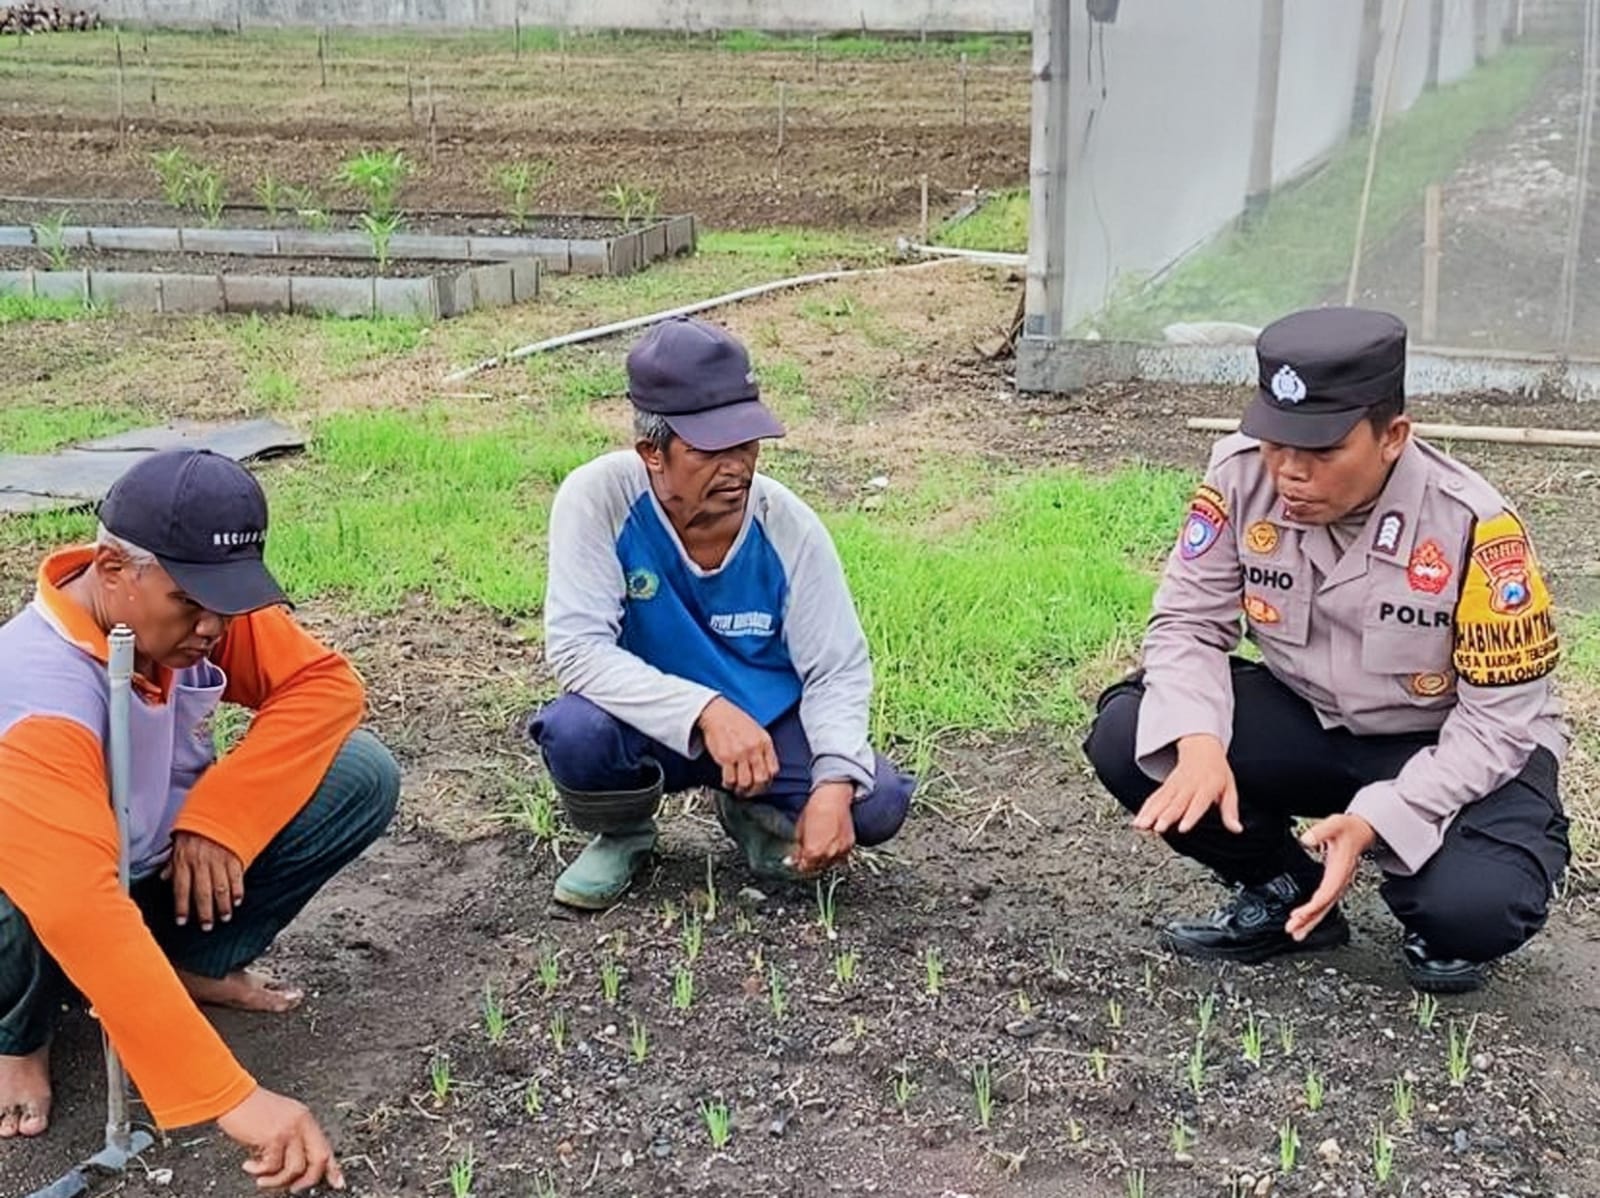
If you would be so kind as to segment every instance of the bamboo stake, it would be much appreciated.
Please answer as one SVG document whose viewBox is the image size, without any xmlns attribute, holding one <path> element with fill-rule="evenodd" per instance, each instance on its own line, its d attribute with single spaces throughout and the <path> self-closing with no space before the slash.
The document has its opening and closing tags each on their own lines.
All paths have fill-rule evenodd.
<svg viewBox="0 0 1600 1198">
<path fill-rule="evenodd" d="M 966 52 L 961 52 L 959 62 L 961 128 L 966 131 L 968 124 L 969 107 L 968 98 L 969 93 L 968 74 L 968 56 Z"/>
<path fill-rule="evenodd" d="M 1422 422 L 1412 424 L 1414 435 L 1442 441 L 1563 447 L 1600 448 L 1600 431 L 1534 428 L 1525 426 L 1483 426 Z M 1193 417 L 1186 420 L 1186 427 L 1191 430 L 1226 433 L 1237 431 L 1239 420 L 1230 418 Z"/>
<path fill-rule="evenodd" d="M 1369 148 L 1345 300 L 1346 306 L 1353 305 L 1358 285 L 1360 261 L 1364 245 L 1365 232 L 1379 145 L 1386 120 L 1389 97 L 1404 32 L 1409 0 L 1400 0 L 1391 54 L 1383 78 Z"/>
<path fill-rule="evenodd" d="M 116 108 L 118 139 L 119 147 L 125 144 L 127 127 L 125 105 L 125 63 L 122 43 L 119 30 L 116 35 Z"/>
<path fill-rule="evenodd" d="M 1437 336 L 1440 261 L 1441 257 L 1442 189 L 1438 183 L 1428 185 L 1425 191 L 1424 220 L 1424 268 L 1423 273 L 1421 335 L 1424 342 L 1431 343 Z"/>
<path fill-rule="evenodd" d="M 318 30 L 317 55 L 319 67 L 320 83 L 321 88 L 326 89 L 327 85 L 327 72 L 326 49 L 327 31 L 325 26 Z"/>
<path fill-rule="evenodd" d="M 428 113 L 428 132 L 430 164 L 437 162 L 437 115 L 431 80 L 431 76 L 425 79 L 425 90 Z"/>
<path fill-rule="evenodd" d="M 413 77 L 410 65 L 408 62 L 405 69 L 406 98 L 408 114 L 411 123 L 414 127 L 416 123 L 415 101 Z"/>
<path fill-rule="evenodd" d="M 785 145 L 786 131 L 787 86 L 786 82 L 779 80 L 778 85 L 778 109 L 776 154 L 782 154 Z"/>
<path fill-rule="evenodd" d="M 928 176 L 925 172 L 920 178 L 920 219 L 919 226 L 920 234 L 919 241 L 923 244 L 928 243 L 929 233 L 929 181 Z"/>
<path fill-rule="evenodd" d="M 522 44 L 520 14 L 514 18 L 514 60 L 520 61 L 522 49 Z"/>
</svg>

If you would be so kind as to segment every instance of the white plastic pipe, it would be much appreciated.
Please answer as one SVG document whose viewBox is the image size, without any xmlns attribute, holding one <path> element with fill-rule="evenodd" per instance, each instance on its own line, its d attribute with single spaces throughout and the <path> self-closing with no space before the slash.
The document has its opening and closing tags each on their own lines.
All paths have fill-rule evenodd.
<svg viewBox="0 0 1600 1198">
<path fill-rule="evenodd" d="M 848 278 L 861 277 L 890 272 L 922 270 L 956 260 L 951 258 L 938 258 L 930 261 L 904 265 L 858 269 L 847 269 L 783 278 L 667 310 L 562 335 L 527 345 L 457 370 L 445 376 L 445 383 L 459 383 L 502 365 L 566 346 L 604 338 L 682 316 L 692 315 L 703 311 L 778 291 Z"/>
</svg>

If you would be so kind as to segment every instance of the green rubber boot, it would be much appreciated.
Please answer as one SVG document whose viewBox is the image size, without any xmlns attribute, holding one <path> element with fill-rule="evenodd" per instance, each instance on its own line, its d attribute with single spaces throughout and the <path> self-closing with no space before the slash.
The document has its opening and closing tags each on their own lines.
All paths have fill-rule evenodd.
<svg viewBox="0 0 1600 1198">
<path fill-rule="evenodd" d="M 564 905 L 584 910 L 603 910 L 613 905 L 628 889 L 636 873 L 647 861 L 657 842 L 656 824 L 652 821 L 635 829 L 602 833 L 594 837 L 574 861 L 561 874 L 554 884 L 554 899 Z"/>
<path fill-rule="evenodd" d="M 798 881 L 802 877 L 786 860 L 795 849 L 795 824 L 766 803 L 742 800 L 719 789 L 715 793 L 716 813 L 722 828 L 743 852 L 753 873 L 762 878 L 777 881 Z"/>
</svg>

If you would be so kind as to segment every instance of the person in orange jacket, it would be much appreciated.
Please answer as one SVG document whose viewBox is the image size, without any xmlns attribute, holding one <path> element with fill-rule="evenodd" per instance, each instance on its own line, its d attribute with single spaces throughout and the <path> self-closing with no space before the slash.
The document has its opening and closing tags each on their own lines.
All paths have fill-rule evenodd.
<svg viewBox="0 0 1600 1198">
<path fill-rule="evenodd" d="M 205 451 L 176 450 L 145 457 L 118 480 L 102 504 L 96 544 L 55 553 L 42 562 L 33 601 L 0 629 L 0 654 L 9 678 L 0 698 L 0 1138 L 42 1134 L 50 1113 L 49 1045 L 56 1015 L 71 987 L 84 995 L 110 1036 L 153 1119 L 162 1129 L 212 1121 L 251 1154 L 244 1167 L 264 1187 L 343 1186 L 330 1143 L 307 1106 L 260 1086 L 235 1059 L 196 1003 L 267 1012 L 290 1011 L 303 995 L 248 969 L 323 884 L 381 834 L 393 815 L 399 789 L 399 767 L 362 723 L 365 690 L 349 663 L 298 626 L 263 560 L 268 514 L 264 493 L 246 468 Z M 132 893 L 119 888 L 117 826 L 110 802 L 105 747 L 108 726 L 107 633 L 121 623 L 135 632 L 129 829 Z M 210 720 L 222 701 L 254 710 L 249 730 L 230 752 L 216 760 Z"/>
</svg>

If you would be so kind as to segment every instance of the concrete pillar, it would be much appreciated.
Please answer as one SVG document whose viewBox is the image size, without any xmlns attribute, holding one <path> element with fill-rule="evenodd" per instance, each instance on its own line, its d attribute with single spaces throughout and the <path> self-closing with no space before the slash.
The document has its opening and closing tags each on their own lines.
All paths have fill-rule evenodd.
<svg viewBox="0 0 1600 1198">
<path fill-rule="evenodd" d="M 1351 137 L 1360 137 L 1368 131 L 1372 117 L 1373 93 L 1378 55 L 1382 44 L 1382 16 L 1384 0 L 1364 0 L 1357 78 L 1352 101 L 1350 131 Z"/>
<path fill-rule="evenodd" d="M 1249 180 L 1241 221 L 1242 227 L 1248 228 L 1258 219 L 1268 205 L 1273 185 L 1273 151 L 1275 138 L 1284 19 L 1284 0 L 1263 0 L 1259 44 L 1257 93 L 1255 103 L 1254 132 Z"/>
</svg>

